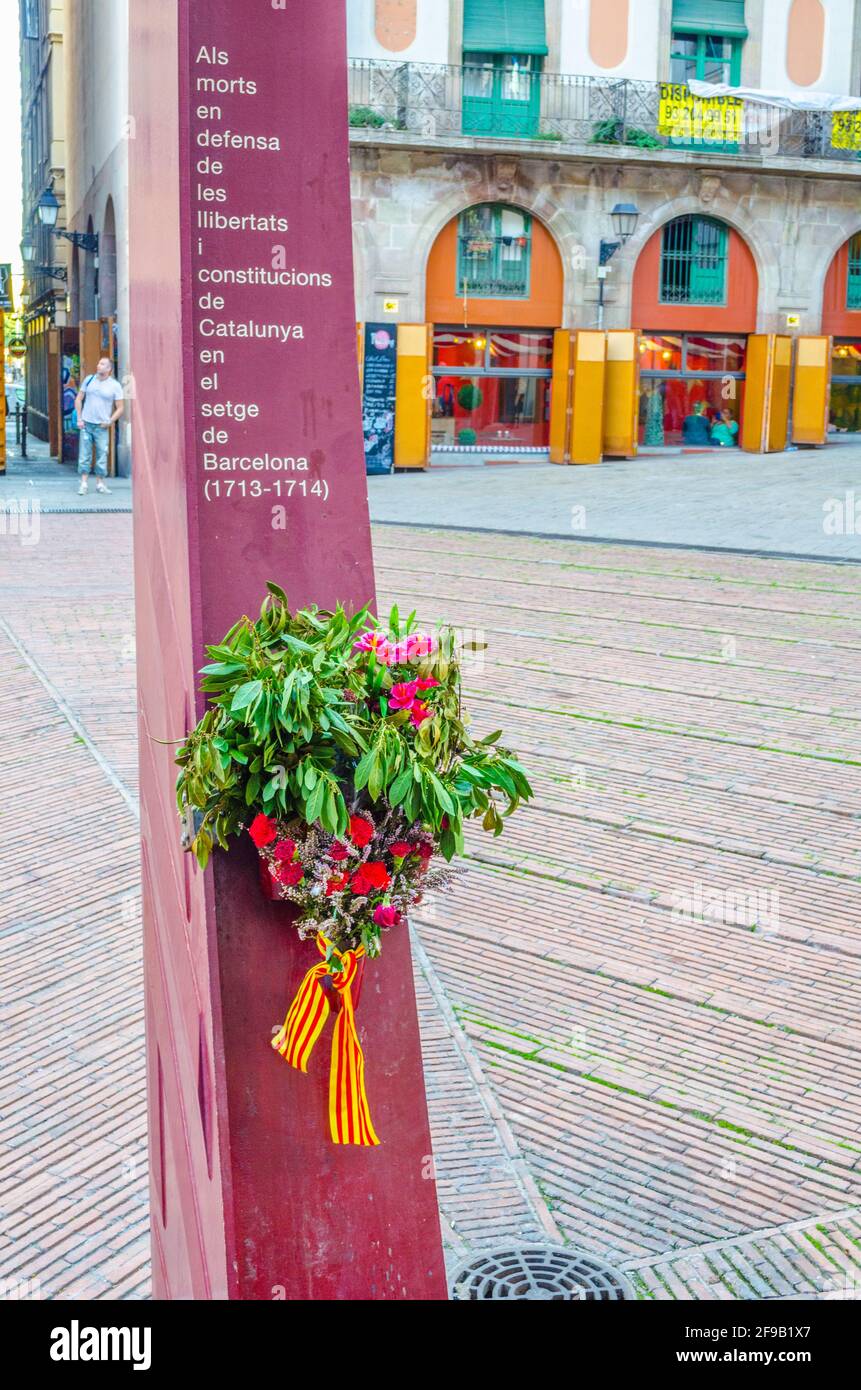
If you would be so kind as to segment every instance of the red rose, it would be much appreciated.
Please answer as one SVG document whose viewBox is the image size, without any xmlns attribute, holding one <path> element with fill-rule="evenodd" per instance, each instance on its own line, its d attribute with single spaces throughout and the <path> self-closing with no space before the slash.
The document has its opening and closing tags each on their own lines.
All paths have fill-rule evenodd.
<svg viewBox="0 0 861 1390">
<path fill-rule="evenodd" d="M 373 914 L 373 921 L 379 926 L 385 928 L 390 928 L 398 925 L 401 920 L 401 914 L 393 905 L 379 904 L 376 908 Z"/>
<path fill-rule="evenodd" d="M 285 865 L 277 871 L 276 877 L 280 883 L 286 886 L 295 886 L 299 884 L 304 877 L 304 866 L 300 863 L 290 863 Z"/>
<path fill-rule="evenodd" d="M 389 851 L 393 857 L 400 859 L 406 858 L 413 853 L 413 846 L 405 842 L 396 842 L 389 846 Z"/>
<path fill-rule="evenodd" d="M 330 897 L 335 893 L 340 892 L 345 890 L 348 884 L 349 878 L 349 874 L 345 872 L 342 875 L 329 879 L 326 886 L 326 896 Z"/>
<path fill-rule="evenodd" d="M 277 824 L 275 819 L 260 812 L 254 819 L 248 829 L 250 835 L 255 845 L 260 848 L 270 844 L 277 836 Z"/>
<path fill-rule="evenodd" d="M 352 816 L 350 820 L 349 834 L 353 844 L 360 848 L 365 847 L 373 837 L 375 828 L 371 822 L 362 816 Z"/>
<path fill-rule="evenodd" d="M 281 862 L 289 862 L 293 859 L 296 848 L 295 842 L 292 839 L 286 838 L 277 842 L 273 849 L 273 854 L 276 861 Z"/>
<path fill-rule="evenodd" d="M 414 847 L 415 850 L 423 860 L 427 861 L 433 856 L 434 850 L 433 845 L 426 841 L 419 841 Z"/>
<path fill-rule="evenodd" d="M 346 846 L 336 840 L 330 848 L 328 852 L 329 858 L 335 862 L 341 862 L 348 858 L 348 852 Z"/>
</svg>

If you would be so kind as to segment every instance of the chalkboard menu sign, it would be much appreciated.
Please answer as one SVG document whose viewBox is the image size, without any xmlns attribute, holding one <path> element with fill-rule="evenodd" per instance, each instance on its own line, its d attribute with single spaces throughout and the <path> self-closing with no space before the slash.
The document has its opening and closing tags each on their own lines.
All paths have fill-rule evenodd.
<svg viewBox="0 0 861 1390">
<path fill-rule="evenodd" d="M 394 445 L 397 333 L 396 325 L 367 323 L 365 330 L 365 340 L 363 386 L 363 427 L 366 470 L 368 474 L 391 473 L 394 468 Z"/>
</svg>

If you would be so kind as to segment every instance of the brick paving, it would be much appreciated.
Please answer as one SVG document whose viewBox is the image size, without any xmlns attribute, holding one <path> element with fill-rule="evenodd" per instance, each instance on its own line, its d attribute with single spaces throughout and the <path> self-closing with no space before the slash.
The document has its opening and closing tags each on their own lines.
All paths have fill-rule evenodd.
<svg viewBox="0 0 861 1390">
<path fill-rule="evenodd" d="M 861 1090 L 858 723 L 861 716 L 861 571 L 852 566 L 379 526 L 374 536 L 380 597 L 485 633 L 490 650 L 466 675 L 477 729 L 504 726 L 533 773 L 538 799 L 497 841 L 472 833 L 469 865 L 453 891 L 416 919 L 418 993 L 443 1220 L 450 1257 L 493 1240 L 565 1240 L 626 1266 L 644 1299 L 855 1297 L 861 1282 Z M 8 736 L 1 755 L 11 816 L 3 840 L 0 1138 L 0 1280 L 39 1279 L 43 1296 L 147 1297 L 148 1286 L 129 516 L 43 516 L 37 545 L 4 538 L 0 559 L 0 711 Z M 44 806 L 60 804 L 63 814 L 44 826 Z"/>
</svg>

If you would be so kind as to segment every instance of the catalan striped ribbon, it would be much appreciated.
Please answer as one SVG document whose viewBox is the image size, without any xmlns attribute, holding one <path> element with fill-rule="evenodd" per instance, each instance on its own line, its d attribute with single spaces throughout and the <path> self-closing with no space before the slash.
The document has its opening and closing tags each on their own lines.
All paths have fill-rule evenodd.
<svg viewBox="0 0 861 1390">
<path fill-rule="evenodd" d="M 329 1108 L 331 1138 L 334 1143 L 372 1146 L 380 1144 L 371 1122 L 364 1080 L 364 1060 L 356 1029 L 351 989 L 364 948 L 335 953 L 342 964 L 342 971 L 330 977 L 341 998 L 341 1007 L 337 1014 L 332 1043 L 330 1071 Z M 307 971 L 281 1029 L 272 1041 L 272 1046 L 293 1067 L 306 1073 L 309 1057 L 330 1013 L 330 1002 L 321 980 L 330 972 L 325 959 Z M 317 946 L 323 956 L 333 947 L 322 933 L 318 933 Z"/>
</svg>

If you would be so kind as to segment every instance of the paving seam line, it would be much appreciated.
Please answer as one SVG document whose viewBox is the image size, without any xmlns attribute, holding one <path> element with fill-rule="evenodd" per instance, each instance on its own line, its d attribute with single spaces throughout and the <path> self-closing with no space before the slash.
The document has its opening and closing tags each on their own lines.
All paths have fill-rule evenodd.
<svg viewBox="0 0 861 1390">
<path fill-rule="evenodd" d="M 96 746 L 74 711 L 38 663 L 19 640 L 5 619 L 0 618 L 0 630 L 39 682 L 80 740 L 87 749 L 107 779 L 123 799 L 137 823 L 141 819 L 137 799 Z"/>
<path fill-rule="evenodd" d="M 628 1273 L 702 1255 L 763 1240 L 770 1240 L 781 1234 L 790 1234 L 821 1225 L 831 1224 L 844 1219 L 861 1220 L 861 1207 L 854 1206 L 819 1215 L 788 1222 L 776 1226 L 726 1237 L 699 1245 L 682 1247 L 650 1257 L 641 1257 L 624 1263 L 621 1267 Z"/>
<path fill-rule="evenodd" d="M 414 955 L 436 1003 L 442 1018 L 463 1061 L 502 1150 L 508 1160 L 515 1182 L 537 1223 L 554 1243 L 563 1245 L 567 1242 L 556 1222 L 531 1173 L 501 1108 L 485 1075 L 478 1056 L 457 1020 L 447 994 L 430 960 L 416 929 L 411 924 L 410 933 Z"/>
<path fill-rule="evenodd" d="M 676 542 L 562 533 L 556 533 L 488 527 L 397 520 L 371 517 L 371 525 L 468 534 L 498 535 L 527 538 L 538 541 L 559 541 L 614 546 L 621 546 L 748 556 L 759 558 L 839 565 L 861 565 L 860 558 L 747 548 Z"/>
</svg>

